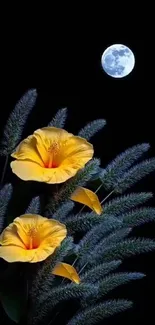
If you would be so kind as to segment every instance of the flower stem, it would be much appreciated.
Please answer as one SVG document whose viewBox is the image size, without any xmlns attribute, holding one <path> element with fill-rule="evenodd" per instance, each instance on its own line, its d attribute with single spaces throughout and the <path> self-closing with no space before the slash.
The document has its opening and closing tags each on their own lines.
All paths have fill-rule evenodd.
<svg viewBox="0 0 155 325">
<path fill-rule="evenodd" d="M 4 179 L 7 166 L 8 162 L 8 160 L 9 156 L 7 155 L 6 154 L 5 161 L 4 165 L 1 179 L 0 184 L 0 186 L 2 186 Z"/>
<path fill-rule="evenodd" d="M 79 216 L 79 215 L 83 210 L 85 207 L 85 205 L 83 205 L 83 206 L 77 214 L 76 217 Z"/>
<path fill-rule="evenodd" d="M 87 266 L 88 262 L 86 262 L 82 268 L 80 270 L 78 274 L 79 274 L 83 271 L 86 266 Z"/>
<path fill-rule="evenodd" d="M 103 185 L 103 183 L 101 183 L 96 190 L 95 193 L 97 193 Z"/>
<path fill-rule="evenodd" d="M 77 256 L 74 261 L 72 265 L 73 267 L 77 261 L 79 257 L 80 256 Z"/>
<path fill-rule="evenodd" d="M 114 193 L 114 190 L 112 190 L 101 202 L 102 205 L 103 203 L 104 202 Z"/>
</svg>

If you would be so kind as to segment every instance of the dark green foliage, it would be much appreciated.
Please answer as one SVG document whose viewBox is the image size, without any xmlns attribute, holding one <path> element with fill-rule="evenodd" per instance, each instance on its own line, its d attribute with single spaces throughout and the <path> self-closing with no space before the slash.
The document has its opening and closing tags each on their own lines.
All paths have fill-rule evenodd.
<svg viewBox="0 0 155 325">
<path fill-rule="evenodd" d="M 107 294 L 112 290 L 113 290 L 117 287 L 127 283 L 131 281 L 132 280 L 136 280 L 141 279 L 145 276 L 143 273 L 133 272 L 128 273 L 126 272 L 119 273 L 113 274 L 111 274 L 107 276 L 103 279 L 98 281 L 99 286 L 99 290 L 96 296 L 95 298 L 94 296 L 94 301 L 98 300 L 99 299 Z"/>
<path fill-rule="evenodd" d="M 72 300 L 76 300 L 82 298 L 84 299 L 85 297 L 88 299 L 94 295 L 98 291 L 98 287 L 92 284 L 82 283 L 78 285 L 73 283 L 69 284 L 63 285 L 53 288 L 53 289 L 48 291 L 45 295 L 41 297 L 41 300 L 39 308 L 36 313 L 31 320 L 31 325 L 38 324 L 44 324 L 42 323 L 46 321 L 47 314 L 51 312 L 54 307 L 61 302 Z"/>
<path fill-rule="evenodd" d="M 108 235 L 104 237 L 104 238 L 94 245 L 94 248 L 92 245 L 92 249 L 87 249 L 87 253 L 85 248 L 85 252 L 84 257 L 83 255 L 80 261 L 82 263 L 79 265 L 86 263 L 93 264 L 97 263 L 96 262 L 96 258 L 93 257 L 96 255 L 98 259 L 98 256 L 102 255 L 102 252 L 105 251 L 106 248 L 115 243 L 115 244 L 126 238 L 131 231 L 131 228 L 122 228 L 114 231 L 113 231 Z M 89 263 L 89 259 L 91 259 L 90 263 Z M 117 225 L 116 228 L 117 229 Z"/>
<path fill-rule="evenodd" d="M 97 119 L 99 120 L 95 120 L 89 123 L 83 128 L 82 128 L 78 134 L 79 136 L 84 138 L 88 140 L 89 140 L 98 132 L 106 125 L 106 121 L 103 119 Z"/>
<path fill-rule="evenodd" d="M 52 200 L 49 203 L 46 208 L 46 212 L 48 214 L 49 212 L 47 211 L 50 211 L 50 213 L 54 213 L 62 203 L 66 202 L 70 197 L 71 195 L 78 186 L 84 186 L 91 178 L 93 174 L 95 174 L 100 163 L 100 160 L 95 158 L 94 158 L 86 164 L 85 168 L 81 169 L 76 175 L 64 183 L 59 191 L 54 195 Z"/>
<path fill-rule="evenodd" d="M 48 126 L 54 126 L 52 127 L 62 128 L 64 127 L 67 116 L 67 108 L 61 108 L 63 109 L 59 109 L 55 116 L 49 124 Z"/>
<path fill-rule="evenodd" d="M 155 241 L 149 239 L 137 238 L 130 238 L 132 239 L 127 239 L 115 244 L 112 244 L 105 248 L 104 247 L 100 247 L 100 252 L 99 250 L 96 257 L 95 253 L 96 255 L 96 248 L 94 249 L 94 253 L 92 250 L 91 257 L 88 262 L 88 263 L 93 264 L 96 259 L 96 263 L 101 263 L 99 262 L 104 261 L 106 262 L 118 259 L 121 259 L 135 255 L 148 252 L 155 250 Z"/>
<path fill-rule="evenodd" d="M 132 229 L 133 228 L 121 228 L 121 229 L 113 231 L 110 235 L 104 237 L 95 247 L 93 251 L 93 256 L 96 252 L 97 256 L 100 252 L 101 251 L 110 245 L 113 244 L 120 242 L 123 239 L 128 236 Z"/>
<path fill-rule="evenodd" d="M 138 226 L 142 224 L 147 223 L 151 221 L 155 221 L 155 208 L 151 208 L 147 207 L 147 208 L 136 209 L 130 212 L 129 212 L 122 216 L 120 218 L 125 226 L 134 227 Z"/>
<path fill-rule="evenodd" d="M 21 98 L 16 105 L 14 109 L 10 115 L 7 121 L 7 123 L 4 130 L 3 137 L 1 143 L 1 149 L 0 151 L 1 155 L 10 155 L 17 145 L 20 142 L 22 133 L 27 119 L 31 111 L 35 104 L 36 103 L 37 93 L 35 89 L 28 90 Z"/>
<path fill-rule="evenodd" d="M 5 185 L 4 185 L 2 189 L 0 191 L 0 234 L 3 229 L 5 222 L 5 216 L 7 211 L 8 205 L 12 195 L 13 189 L 11 184 L 7 184 Z"/>
<path fill-rule="evenodd" d="M 93 283 L 95 283 L 100 280 L 106 275 L 110 273 L 110 272 L 114 270 L 121 265 L 122 261 L 120 260 L 113 260 L 113 261 L 105 263 L 103 263 L 93 267 L 87 271 L 81 274 L 81 277 L 82 281 Z"/>
<path fill-rule="evenodd" d="M 103 303 L 98 304 L 85 309 L 79 312 L 69 321 L 67 325 L 94 325 L 106 318 L 114 315 L 117 313 L 125 311 L 127 309 L 132 307 L 132 302 L 124 299 L 119 299 L 121 300 L 110 300 Z"/>
<path fill-rule="evenodd" d="M 143 192 L 141 193 L 132 193 L 115 198 L 104 204 L 104 213 L 107 214 L 111 214 L 114 216 L 116 216 L 126 212 L 129 210 L 134 208 L 145 203 L 145 202 L 153 197 L 153 194 L 148 192 L 148 193 Z"/>
<path fill-rule="evenodd" d="M 110 233 L 116 229 L 121 228 L 122 226 L 122 221 L 118 220 L 115 218 L 108 216 L 110 217 L 105 218 L 105 220 L 100 224 L 94 227 L 88 232 L 83 237 L 79 242 L 76 248 L 76 251 L 78 255 L 79 255 L 81 259 L 85 259 L 100 240 Z"/>
<path fill-rule="evenodd" d="M 68 214 L 70 214 L 70 213 L 74 207 L 74 202 L 70 201 L 66 202 L 59 207 L 56 212 L 52 215 L 52 213 L 50 213 L 50 208 L 48 211 L 49 215 L 46 214 L 47 217 L 52 218 L 53 218 L 62 222 L 66 222 L 64 221 L 68 219 Z"/>
<path fill-rule="evenodd" d="M 76 215 L 72 215 L 65 220 L 64 222 L 68 230 L 68 232 L 72 234 L 78 232 L 83 232 L 88 231 L 94 226 L 98 224 L 103 221 L 103 219 L 107 216 L 100 215 L 102 216 L 99 216 L 94 213 L 82 213 L 80 216 Z"/>
<path fill-rule="evenodd" d="M 149 144 L 145 143 L 144 144 L 140 144 L 132 147 L 128 149 L 124 152 L 116 157 L 103 171 L 100 176 L 100 178 L 102 182 L 104 187 L 108 190 L 113 190 L 117 184 L 117 180 L 123 176 L 124 172 L 125 172 L 149 149 Z"/>
<path fill-rule="evenodd" d="M 82 306 L 85 307 L 90 306 L 90 304 L 93 304 L 113 290 L 119 286 L 126 284 L 131 281 L 134 280 L 142 279 L 145 275 L 143 273 L 133 272 L 127 273 L 129 272 L 123 272 L 121 273 L 111 274 L 99 280 L 96 284 L 99 288 L 97 294 L 92 297 L 91 301 L 86 300 L 82 301 Z"/>
<path fill-rule="evenodd" d="M 123 174 L 123 176 L 119 178 L 114 186 L 114 189 L 116 193 L 122 193 L 132 186 L 144 177 L 154 171 L 155 171 L 155 158 L 151 158 L 151 159 L 146 160 L 141 163 L 138 164 L 131 168 L 130 170 Z"/>
<path fill-rule="evenodd" d="M 38 195 L 37 197 L 35 197 L 31 200 L 30 204 L 25 212 L 25 214 L 30 214 L 28 213 L 33 214 L 39 214 L 41 213 L 40 198 Z"/>
</svg>

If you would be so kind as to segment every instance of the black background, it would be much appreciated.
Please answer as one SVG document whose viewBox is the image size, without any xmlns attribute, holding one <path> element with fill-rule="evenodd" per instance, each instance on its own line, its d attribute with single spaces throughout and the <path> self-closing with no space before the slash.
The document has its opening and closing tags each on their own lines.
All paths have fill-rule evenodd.
<svg viewBox="0 0 155 325">
<path fill-rule="evenodd" d="M 29 134 L 35 129 L 46 125 L 58 109 L 64 107 L 68 107 L 68 120 L 65 128 L 74 134 L 89 121 L 99 118 L 107 119 L 107 125 L 102 132 L 94 138 L 95 155 L 101 158 L 103 167 L 119 153 L 131 146 L 143 142 L 149 142 L 151 146 L 148 156 L 155 156 L 153 105 L 150 98 L 150 80 L 147 75 L 146 62 L 146 41 L 142 29 L 137 29 L 139 22 L 135 23 L 133 30 L 126 30 L 127 20 L 121 20 L 121 27 L 117 27 L 117 20 L 112 24 L 102 23 L 104 19 L 95 15 L 87 22 L 85 14 L 81 28 L 81 17 L 78 16 L 76 28 L 73 23 L 74 19 L 73 15 L 66 29 L 67 16 L 62 20 L 59 14 L 56 21 L 50 26 L 54 13 L 47 20 L 48 24 L 46 25 L 46 17 L 39 16 L 39 25 L 33 24 L 31 29 L 28 16 L 22 25 L 22 14 L 15 27 L 12 18 L 9 30 L 4 36 L 4 46 L 2 46 L 1 77 L 2 84 L 1 93 L 1 119 L 0 123 L 1 133 L 9 113 L 25 91 L 31 88 L 36 88 L 38 92 L 37 104 L 30 119 L 25 135 Z M 154 325 L 155 279 L 155 253 L 133 257 L 123 263 L 122 270 L 138 271 L 146 273 L 146 278 L 123 287 L 113 292 L 112 296 L 130 298 L 135 302 L 132 310 L 108 320 L 103 324 L 132 324 Z M 105 74 L 101 66 L 101 56 L 106 47 L 115 43 L 121 43 L 130 47 L 135 55 L 136 63 L 133 72 L 124 79 L 113 79 Z M 131 190 L 155 192 L 155 175 L 151 175 Z M 151 224 L 135 230 L 133 234 L 151 238 L 155 238 L 155 226 Z M 149 204 L 155 207 L 155 198 Z M 1 167 L 4 162 L 1 158 Z M 132 20 L 131 16 L 130 25 Z"/>
</svg>

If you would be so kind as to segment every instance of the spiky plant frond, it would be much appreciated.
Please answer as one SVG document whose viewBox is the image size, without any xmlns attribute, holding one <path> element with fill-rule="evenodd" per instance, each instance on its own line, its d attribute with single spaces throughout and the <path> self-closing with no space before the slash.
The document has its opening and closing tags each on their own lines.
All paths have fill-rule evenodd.
<svg viewBox="0 0 155 325">
<path fill-rule="evenodd" d="M 77 313 L 67 324 L 68 325 L 84 325 L 82 324 L 89 325 L 94 325 L 108 317 L 112 316 L 116 314 L 124 311 L 132 307 L 132 302 L 124 299 L 119 299 L 121 300 L 111 300 L 97 304 L 97 305 L 89 307 Z"/>
<path fill-rule="evenodd" d="M 64 127 L 67 116 L 67 108 L 63 108 L 59 110 L 58 111 L 55 116 L 49 124 L 48 126 L 54 126 L 52 127 L 62 128 Z"/>
<path fill-rule="evenodd" d="M 13 189 L 11 184 L 7 184 L 3 186 L 3 187 L 0 191 L 0 234 L 2 231 L 6 220 L 5 219 L 5 218 L 8 206 L 10 200 L 12 195 Z"/>
<path fill-rule="evenodd" d="M 145 143 L 131 147 L 124 152 L 116 157 L 100 174 L 100 178 L 102 182 L 104 187 L 108 190 L 110 190 L 114 189 L 115 185 L 117 184 L 117 180 L 123 176 L 124 172 L 126 172 L 142 155 L 149 150 L 150 146 L 149 144 Z"/>
<path fill-rule="evenodd" d="M 84 128 L 79 131 L 78 135 L 81 137 L 83 137 L 87 139 L 88 140 L 89 140 L 98 132 L 106 125 L 106 121 L 103 119 L 97 119 L 99 120 L 95 120 L 87 124 Z"/>
<path fill-rule="evenodd" d="M 41 197 L 37 196 L 33 198 L 30 203 L 28 207 L 25 212 L 25 214 L 30 214 L 28 213 L 33 214 L 39 214 L 41 213 L 40 198 Z"/>
<path fill-rule="evenodd" d="M 1 155 L 10 155 L 17 145 L 20 142 L 22 133 L 26 122 L 29 115 L 36 102 L 37 95 L 37 91 L 35 89 L 31 89 L 25 93 L 18 102 L 9 117 L 5 126 L 3 136 L 1 143 L 1 149 L 0 151 Z"/>
</svg>

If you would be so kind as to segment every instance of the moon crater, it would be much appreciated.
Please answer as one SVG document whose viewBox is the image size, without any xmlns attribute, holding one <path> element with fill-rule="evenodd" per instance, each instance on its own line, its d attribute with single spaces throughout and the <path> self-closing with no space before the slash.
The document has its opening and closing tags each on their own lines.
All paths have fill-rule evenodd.
<svg viewBox="0 0 155 325">
<path fill-rule="evenodd" d="M 104 71 L 109 75 L 112 77 L 117 78 L 121 78 L 126 76 L 131 73 L 134 67 L 135 63 L 135 58 L 133 53 L 127 46 L 120 44 L 114 44 L 107 48 L 104 52 L 101 59 L 101 63 Z"/>
</svg>

